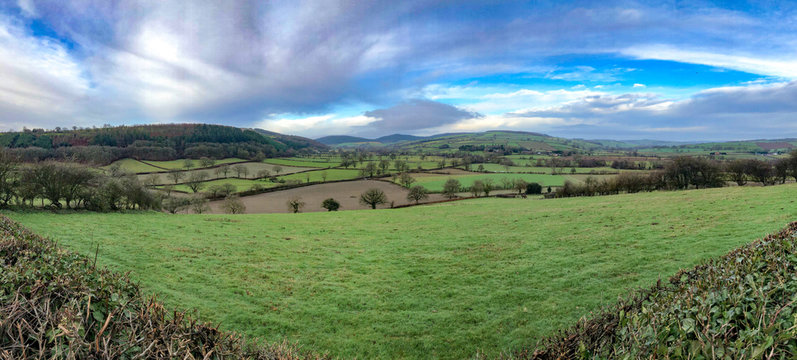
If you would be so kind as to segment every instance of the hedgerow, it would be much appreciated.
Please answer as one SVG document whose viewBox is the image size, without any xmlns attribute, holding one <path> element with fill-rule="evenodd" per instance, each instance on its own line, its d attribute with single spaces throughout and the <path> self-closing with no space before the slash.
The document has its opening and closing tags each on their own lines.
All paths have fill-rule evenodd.
<svg viewBox="0 0 797 360">
<path fill-rule="evenodd" d="M 660 281 L 652 288 L 638 291 L 614 305 L 579 321 L 575 326 L 543 341 L 537 348 L 525 349 L 506 356 L 511 358 L 544 359 L 790 359 L 797 357 L 797 221 L 782 231 L 737 249 L 719 258 L 712 259 L 690 270 L 682 270 L 665 282 Z"/>
<path fill-rule="evenodd" d="M 53 242 L 35 235 L 4 216 L 0 216 L 0 359 L 141 359 L 179 358 L 184 359 L 302 359 L 319 357 L 287 344 L 260 345 L 244 340 L 240 335 L 221 331 L 215 327 L 192 318 L 184 312 L 170 311 L 151 297 L 146 296 L 126 275 L 95 267 L 90 259 L 61 249 Z"/>
</svg>

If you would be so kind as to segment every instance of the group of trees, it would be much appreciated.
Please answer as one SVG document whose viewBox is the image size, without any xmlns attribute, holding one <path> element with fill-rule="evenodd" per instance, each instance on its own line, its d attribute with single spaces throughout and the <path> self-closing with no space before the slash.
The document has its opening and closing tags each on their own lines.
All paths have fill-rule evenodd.
<svg viewBox="0 0 797 360">
<path fill-rule="evenodd" d="M 789 177 L 793 177 L 797 178 L 797 152 L 793 152 L 790 157 L 779 159 L 773 163 L 768 162 L 756 159 L 741 159 L 728 162 L 725 168 L 730 180 L 741 186 L 745 185 L 750 180 L 758 182 L 765 186 L 768 185 L 773 185 L 778 182 L 785 183 Z"/>
<path fill-rule="evenodd" d="M 167 124 L 159 125 L 125 126 L 84 129 L 75 128 L 71 130 L 63 129 L 47 130 L 39 129 L 0 133 L 0 147 L 6 148 L 23 161 L 32 162 L 51 160 L 66 160 L 97 164 L 106 164 L 122 158 L 133 158 L 149 160 L 172 160 L 182 158 L 222 158 L 235 157 L 253 160 L 282 155 L 292 155 L 299 151 L 311 151 L 309 142 L 296 141 L 284 136 L 278 138 L 261 134 L 255 131 L 226 126 L 202 124 Z"/>
<path fill-rule="evenodd" d="M 644 174 L 622 173 L 615 177 L 601 181 L 589 176 L 581 185 L 568 182 L 555 194 L 559 197 L 607 195 L 623 192 L 631 193 L 643 191 L 666 190 L 682 190 L 692 188 L 724 187 L 727 181 L 732 181 L 741 186 L 746 184 L 750 180 L 758 182 L 765 186 L 774 184 L 778 182 L 784 183 L 789 177 L 797 179 L 797 150 L 788 157 L 772 162 L 757 159 L 735 160 L 724 164 L 707 158 L 686 156 L 677 157 L 665 165 L 663 170 Z"/>
<path fill-rule="evenodd" d="M 6 152 L 0 152 L 0 206 L 7 207 L 12 205 L 23 206 L 37 206 L 55 208 L 81 208 L 100 211 L 127 209 L 160 209 L 162 199 L 139 182 L 135 176 L 109 176 L 84 166 L 51 161 L 31 164 L 22 164 Z"/>
</svg>

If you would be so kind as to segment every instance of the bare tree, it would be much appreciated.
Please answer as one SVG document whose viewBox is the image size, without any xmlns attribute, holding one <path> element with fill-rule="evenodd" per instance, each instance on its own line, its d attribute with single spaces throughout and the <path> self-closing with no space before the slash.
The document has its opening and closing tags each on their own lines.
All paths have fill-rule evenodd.
<svg viewBox="0 0 797 360">
<path fill-rule="evenodd" d="M 372 209 L 376 209 L 376 206 L 387 202 L 387 198 L 385 193 L 381 190 L 376 188 L 371 188 L 362 193 L 360 197 L 360 204 L 371 206 Z"/>
<path fill-rule="evenodd" d="M 399 182 L 405 187 L 409 188 L 416 180 L 409 174 L 405 172 L 406 173 L 402 173 L 399 177 Z"/>
<path fill-rule="evenodd" d="M 237 177 L 247 177 L 249 171 L 246 165 L 242 164 L 238 164 L 233 167 L 233 170 L 237 173 Z"/>
<path fill-rule="evenodd" d="M 408 201 L 414 201 L 417 205 L 421 200 L 425 200 L 429 198 L 428 191 L 426 188 L 420 185 L 416 185 L 411 188 L 408 193 L 407 198 Z"/>
<path fill-rule="evenodd" d="M 246 207 L 243 203 L 238 196 L 232 195 L 226 198 L 222 206 L 226 213 L 233 214 L 240 214 L 246 211 Z"/>
<path fill-rule="evenodd" d="M 208 199 L 203 196 L 194 196 L 190 201 L 190 206 L 193 212 L 197 214 L 201 214 L 210 210 L 208 203 Z"/>
<path fill-rule="evenodd" d="M 301 199 L 301 198 L 297 196 L 292 198 L 287 201 L 288 208 L 294 213 L 299 213 L 301 209 L 305 206 L 305 204 Z"/>
<path fill-rule="evenodd" d="M 184 173 L 179 171 L 175 171 L 168 173 L 167 176 L 170 179 L 176 184 L 184 177 Z"/>
<path fill-rule="evenodd" d="M 514 182 L 514 189 L 518 191 L 518 194 L 522 194 L 522 192 L 526 189 L 527 185 L 527 182 L 521 179 L 516 179 Z"/>
<path fill-rule="evenodd" d="M 443 190 L 443 195 L 449 199 L 452 199 L 456 197 L 461 188 L 461 184 L 458 179 L 450 178 L 444 183 Z"/>
<path fill-rule="evenodd" d="M 470 189 L 471 194 L 475 197 L 478 197 L 484 190 L 484 185 L 482 181 L 480 180 L 475 180 L 471 186 Z"/>
<path fill-rule="evenodd" d="M 204 181 L 210 176 L 206 172 L 202 171 L 195 171 L 190 174 L 186 183 L 190 190 L 191 189 L 193 193 L 196 193 L 203 188 L 205 184 Z"/>
</svg>

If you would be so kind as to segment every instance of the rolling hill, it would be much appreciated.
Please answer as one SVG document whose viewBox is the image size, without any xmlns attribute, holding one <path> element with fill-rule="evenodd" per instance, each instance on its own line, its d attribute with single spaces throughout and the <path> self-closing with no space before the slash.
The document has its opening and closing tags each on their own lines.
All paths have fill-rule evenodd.
<svg viewBox="0 0 797 360">
<path fill-rule="evenodd" d="M 36 129 L 19 132 L 6 132 L 0 134 L 0 147 L 7 148 L 24 161 L 39 161 L 47 159 L 74 160 L 81 162 L 105 164 L 124 158 L 134 158 L 147 160 L 172 160 L 182 158 L 198 158 L 202 157 L 221 158 L 236 157 L 243 158 L 270 157 L 290 155 L 300 152 L 313 152 L 323 150 L 326 146 L 312 140 L 296 136 L 290 136 L 259 130 L 245 129 L 228 126 L 205 124 L 158 124 L 114 127 L 61 129 L 50 130 Z"/>
</svg>

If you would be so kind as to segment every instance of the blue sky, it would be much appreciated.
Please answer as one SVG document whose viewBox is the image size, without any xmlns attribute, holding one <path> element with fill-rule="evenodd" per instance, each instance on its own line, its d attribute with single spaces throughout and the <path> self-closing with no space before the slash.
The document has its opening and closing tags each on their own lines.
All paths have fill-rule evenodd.
<svg viewBox="0 0 797 360">
<path fill-rule="evenodd" d="M 0 130 L 10 129 L 182 122 L 202 122 L 252 127 L 311 137 L 339 134 L 373 137 L 395 133 L 426 135 L 434 133 L 502 129 L 534 131 L 567 137 L 628 139 L 715 140 L 797 137 L 797 5 L 788 1 L 428 1 L 208 1 L 0 0 Z"/>
</svg>

